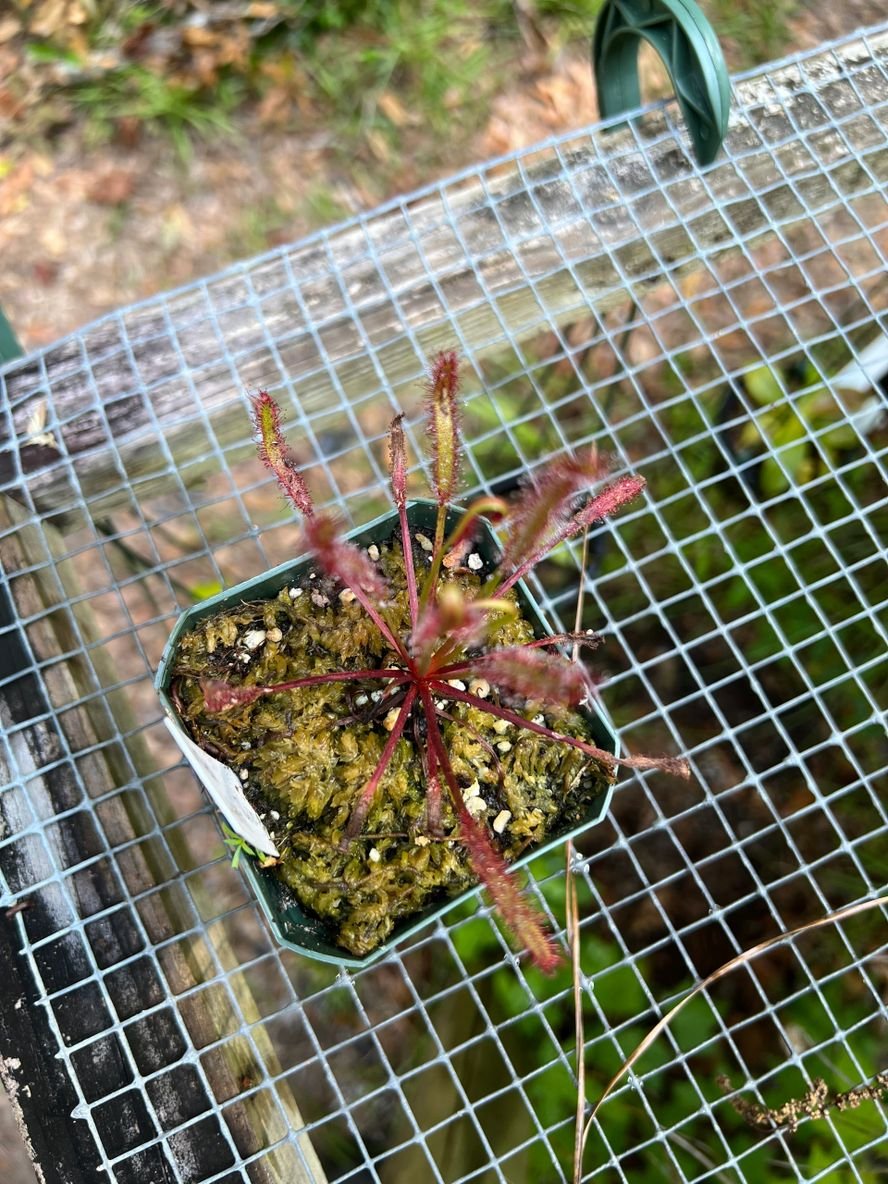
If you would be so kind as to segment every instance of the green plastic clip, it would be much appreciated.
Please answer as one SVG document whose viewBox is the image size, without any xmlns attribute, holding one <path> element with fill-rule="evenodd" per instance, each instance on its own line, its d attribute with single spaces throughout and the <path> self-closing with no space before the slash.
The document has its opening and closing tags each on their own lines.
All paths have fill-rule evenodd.
<svg viewBox="0 0 888 1184">
<path fill-rule="evenodd" d="M 0 309 L 0 365 L 12 360 L 21 356 L 23 352 L 21 346 L 15 336 L 10 325 Z"/>
<path fill-rule="evenodd" d="M 662 59 L 668 71 L 700 165 L 710 164 L 717 155 L 727 130 L 731 96 L 729 76 L 720 45 L 709 23 L 693 0 L 605 0 L 594 34 L 593 61 L 601 118 L 609 119 L 638 108 L 641 104 L 637 59 L 640 38 L 649 43 Z"/>
</svg>

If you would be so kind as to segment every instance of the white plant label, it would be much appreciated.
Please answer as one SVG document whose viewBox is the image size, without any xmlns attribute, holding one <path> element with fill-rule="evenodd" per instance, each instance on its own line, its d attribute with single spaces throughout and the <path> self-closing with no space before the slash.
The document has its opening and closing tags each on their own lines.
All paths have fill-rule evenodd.
<svg viewBox="0 0 888 1184">
<path fill-rule="evenodd" d="M 233 770 L 204 751 L 187 735 L 176 720 L 166 716 L 164 721 L 177 745 L 233 831 L 244 839 L 254 849 L 266 855 L 278 857 L 279 853 L 267 830 L 246 798 L 239 778 Z"/>
</svg>

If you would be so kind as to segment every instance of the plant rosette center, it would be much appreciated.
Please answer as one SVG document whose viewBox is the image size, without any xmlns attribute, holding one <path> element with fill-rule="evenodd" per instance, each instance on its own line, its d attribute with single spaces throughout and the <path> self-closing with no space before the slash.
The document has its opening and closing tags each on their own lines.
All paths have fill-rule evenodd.
<svg viewBox="0 0 888 1184">
<path fill-rule="evenodd" d="M 418 705 L 430 697 L 465 808 L 507 864 L 588 820 L 591 804 L 608 790 L 614 773 L 586 754 L 457 698 L 474 696 L 543 728 L 593 743 L 600 739 L 589 712 L 556 706 L 498 688 L 482 675 L 486 655 L 535 642 L 539 632 L 512 590 L 483 643 L 467 652 L 479 671 L 447 672 L 448 662 L 405 665 L 342 582 L 311 565 L 270 600 L 240 602 L 204 618 L 179 640 L 172 667 L 171 693 L 193 741 L 237 773 L 248 801 L 268 830 L 281 856 L 268 870 L 329 930 L 331 943 L 360 958 L 380 948 L 403 920 L 472 889 L 480 880 L 462 838 L 461 820 L 451 799 L 441 794 L 437 812 L 430 803 L 427 722 Z M 391 590 L 385 617 L 397 637 L 411 634 L 409 599 L 401 539 L 393 532 L 366 550 Z M 222 711 L 208 711 L 204 689 L 210 679 L 238 689 L 274 686 L 329 674 L 376 669 L 400 671 L 390 678 L 318 683 L 265 695 Z M 357 834 L 349 839 L 349 827 L 363 789 L 373 775 L 412 687 L 415 703 Z M 456 570 L 438 576 L 439 595 L 451 587 L 469 602 L 478 597 L 493 565 L 473 549 Z M 418 528 L 411 533 L 415 568 L 428 567 L 429 538 Z"/>
</svg>

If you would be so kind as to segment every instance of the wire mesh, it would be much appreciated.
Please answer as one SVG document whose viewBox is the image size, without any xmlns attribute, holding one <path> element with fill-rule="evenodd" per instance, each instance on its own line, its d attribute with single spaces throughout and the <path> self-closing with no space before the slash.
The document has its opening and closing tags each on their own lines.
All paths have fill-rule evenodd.
<svg viewBox="0 0 888 1184">
<path fill-rule="evenodd" d="M 118 314 L 4 370 L 3 588 L 11 613 L 4 627 L 1 868 L 21 950 L 75 1098 L 73 1127 L 106 1179 L 194 1181 L 519 1181 L 570 1179 L 576 1085 L 570 976 L 541 980 L 505 943 L 483 904 L 436 924 L 373 969 L 342 973 L 276 948 L 222 846 L 214 817 L 162 728 L 150 681 L 172 621 L 194 599 L 293 555 L 298 533 L 250 455 L 243 391 L 265 385 L 282 397 L 311 485 L 352 522 L 368 521 L 385 503 L 382 439 L 393 405 L 404 404 L 414 435 L 425 356 L 437 345 L 456 345 L 466 360 L 468 486 L 504 489 L 555 452 L 595 442 L 647 477 L 652 496 L 592 539 L 584 623 L 606 632 L 607 705 L 630 751 L 680 750 L 694 767 L 690 787 L 652 774 L 625 780 L 610 818 L 578 845 L 586 1048 L 591 1098 L 663 1008 L 692 982 L 755 941 L 877 892 L 888 877 L 888 821 L 878 785 L 885 772 L 885 342 L 888 148 L 888 33 L 885 28 L 742 79 L 723 162 L 699 174 L 668 104 L 609 137 L 594 127 L 484 166 L 298 245 Z M 786 1125 L 744 1123 L 732 1098 L 778 1107 L 824 1077 L 835 1091 L 868 1082 L 886 1066 L 884 918 L 877 911 L 759 960 L 703 995 L 600 1112 L 585 1159 L 586 1180 L 872 1180 L 885 1166 L 885 1114 L 879 1102 Z M 580 570 L 576 548 L 540 569 L 537 590 L 554 623 L 571 624 Z M 535 862 L 532 888 L 560 934 L 564 929 L 564 867 Z"/>
</svg>

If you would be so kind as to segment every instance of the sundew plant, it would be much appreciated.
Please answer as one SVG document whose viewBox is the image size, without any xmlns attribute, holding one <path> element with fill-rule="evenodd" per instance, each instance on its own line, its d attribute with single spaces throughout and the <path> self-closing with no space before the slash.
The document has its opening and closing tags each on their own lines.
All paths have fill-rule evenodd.
<svg viewBox="0 0 888 1184">
<path fill-rule="evenodd" d="M 398 512 L 409 612 L 407 633 L 393 626 L 392 591 L 370 554 L 342 538 L 342 525 L 332 513 L 319 511 L 282 435 L 280 408 L 264 390 L 253 399 L 251 409 L 260 459 L 274 475 L 287 500 L 303 515 L 306 541 L 319 567 L 359 603 L 383 639 L 388 656 L 377 668 L 333 671 L 269 685 L 240 685 L 218 678 L 201 679 L 206 711 L 218 714 L 272 696 L 336 682 L 379 682 L 388 735 L 372 774 L 357 791 L 348 821 L 337 841 L 345 852 L 361 833 L 376 796 L 385 792 L 386 774 L 408 727 L 419 747 L 425 786 L 424 832 L 433 838 L 441 835 L 442 801 L 447 794 L 458 824 L 458 837 L 475 877 L 484 885 L 507 929 L 544 972 L 553 972 L 561 957 L 543 918 L 522 890 L 495 844 L 493 829 L 460 786 L 442 732 L 455 704 L 465 704 L 554 744 L 576 749 L 612 778 L 618 765 L 639 769 L 659 768 L 687 777 L 687 764 L 678 758 L 617 757 L 582 738 L 549 726 L 554 713 L 588 704 L 595 692 L 592 676 L 581 662 L 569 659 L 558 647 L 595 647 L 600 639 L 592 632 L 562 633 L 511 645 L 490 644 L 496 624 L 518 614 L 513 588 L 554 548 L 584 532 L 640 495 L 646 483 L 634 474 L 607 480 L 607 467 L 593 449 L 583 456 L 564 455 L 542 468 L 510 502 L 484 495 L 470 502 L 447 533 L 448 514 L 460 483 L 461 452 L 458 357 L 450 351 L 437 354 L 430 367 L 426 406 L 431 447 L 431 490 L 437 509 L 434 539 L 421 538 L 426 571 L 418 571 L 407 516 L 407 455 L 401 414 L 390 423 L 388 447 L 392 495 Z M 505 541 L 500 561 L 488 578 L 471 589 L 451 576 L 472 568 L 473 538 L 482 516 L 502 524 Z M 508 696 L 550 708 L 549 723 L 540 715 L 530 717 L 490 698 L 490 687 Z"/>
</svg>

